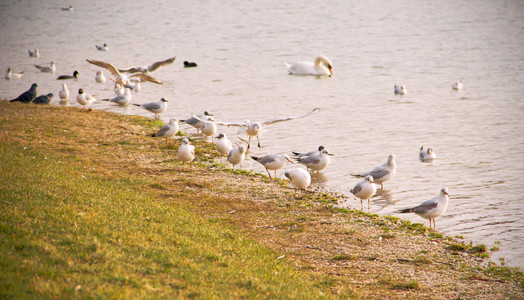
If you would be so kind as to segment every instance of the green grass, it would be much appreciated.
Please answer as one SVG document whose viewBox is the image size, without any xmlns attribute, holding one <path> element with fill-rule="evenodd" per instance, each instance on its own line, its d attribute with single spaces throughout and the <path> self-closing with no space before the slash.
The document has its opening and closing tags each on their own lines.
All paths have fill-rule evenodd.
<svg viewBox="0 0 524 300">
<path fill-rule="evenodd" d="M 100 176 L 69 158 L 44 149 L 26 149 L 22 146 L 6 145 L 2 143 L 0 147 L 0 220 L 0 298 L 69 298 L 73 297 L 118 298 L 180 297 L 202 297 L 235 298 L 261 296 L 270 298 L 280 296 L 303 298 L 320 294 L 320 290 L 307 282 L 298 278 L 298 272 L 283 261 L 276 258 L 280 255 L 260 244 L 244 237 L 236 230 L 221 220 L 210 222 L 176 204 L 177 199 L 157 199 L 155 195 L 141 193 L 140 186 L 147 185 L 162 190 L 162 185 L 143 179 Z"/>
</svg>

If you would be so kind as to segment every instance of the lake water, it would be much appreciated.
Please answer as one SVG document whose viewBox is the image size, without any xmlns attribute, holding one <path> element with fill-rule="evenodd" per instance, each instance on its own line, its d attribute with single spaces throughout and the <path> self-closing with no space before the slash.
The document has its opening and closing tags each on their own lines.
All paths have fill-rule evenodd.
<svg viewBox="0 0 524 300">
<path fill-rule="evenodd" d="M 395 210 L 415 205 L 438 194 L 441 187 L 448 187 L 451 197 L 447 212 L 437 220 L 437 228 L 448 235 L 463 235 L 469 240 L 491 246 L 499 240 L 501 249 L 492 258 L 506 257 L 507 264 L 524 267 L 524 200 L 522 152 L 524 142 L 524 1 L 473 1 L 310 1 L 143 1 L 22 1 L 0 2 L 0 68 L 26 72 L 22 80 L 0 81 L 0 98 L 13 98 L 37 81 L 39 94 L 54 92 L 57 100 L 61 82 L 55 80 L 57 75 L 80 71 L 80 80 L 68 82 L 73 106 L 78 88 L 102 98 L 113 97 L 111 82 L 97 84 L 94 80 L 96 67 L 87 63 L 86 58 L 110 62 L 119 67 L 147 64 L 176 55 L 175 63 L 152 73 L 165 84 L 142 83 L 142 92 L 133 94 L 133 103 L 147 103 L 164 97 L 169 100 L 168 113 L 162 115 L 163 121 L 172 116 L 183 119 L 206 110 L 213 113 L 217 121 L 265 120 L 276 117 L 300 115 L 317 106 L 322 110 L 306 118 L 268 126 L 261 137 L 262 149 L 252 148 L 254 155 L 308 151 L 323 145 L 335 155 L 316 185 L 347 194 L 360 179 L 351 176 L 383 163 L 391 152 L 396 155 L 397 174 L 371 202 L 371 213 L 398 215 Z M 333 77 L 289 76 L 283 62 L 310 61 L 322 54 L 332 59 Z M 126 109 L 106 103 L 97 103 L 92 108 L 152 117 L 151 113 L 134 106 Z M 433 164 L 421 163 L 417 158 L 421 145 L 434 147 L 438 158 Z M 58 62 L 56 75 L 40 73 L 32 65 L 53 61 Z M 393 94 L 394 84 L 406 85 L 409 94 L 400 97 Z M 259 163 L 245 160 L 244 167 L 264 172 Z M 453 91 L 450 85 L 459 79 L 464 83 L 464 90 Z M 183 69 L 183 60 L 198 62 L 199 68 Z M 40 58 L 30 58 L 26 50 L 40 48 Z M 427 224 L 426 220 L 410 214 L 401 217 Z M 233 138 L 237 128 L 218 128 Z M 109 52 L 97 51 L 94 45 L 109 44 Z M 350 198 L 351 207 L 360 208 L 360 201 Z M 191 127 L 182 126 L 183 132 L 195 132 Z M 60 10 L 72 4 L 74 11 Z"/>
</svg>

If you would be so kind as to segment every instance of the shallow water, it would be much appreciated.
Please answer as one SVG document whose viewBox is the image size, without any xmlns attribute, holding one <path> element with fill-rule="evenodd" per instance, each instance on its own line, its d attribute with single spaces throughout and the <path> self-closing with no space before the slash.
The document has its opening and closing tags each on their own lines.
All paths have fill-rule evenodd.
<svg viewBox="0 0 524 300">
<path fill-rule="evenodd" d="M 103 99 L 113 96 L 111 83 L 96 84 L 94 80 L 96 67 L 87 63 L 86 58 L 108 61 L 119 67 L 142 65 L 177 55 L 176 63 L 152 73 L 165 84 L 142 83 L 142 92 L 133 94 L 133 103 L 146 103 L 164 97 L 169 100 L 169 113 L 163 113 L 162 120 L 174 116 L 181 119 L 208 109 L 220 121 L 264 120 L 276 117 L 300 115 L 319 105 L 321 111 L 305 118 L 268 126 L 261 138 L 262 149 L 251 149 L 255 155 L 312 150 L 322 144 L 335 155 L 316 184 L 346 194 L 360 179 L 351 176 L 383 163 L 391 152 L 397 156 L 397 174 L 371 202 L 371 212 L 396 215 L 398 209 L 413 206 L 438 194 L 441 187 L 448 186 L 451 196 L 447 212 L 437 220 L 437 228 L 447 234 L 464 236 L 468 239 L 491 246 L 496 241 L 501 241 L 501 251 L 494 254 L 494 261 L 503 256 L 510 265 L 524 267 L 523 169 L 520 150 L 524 143 L 524 63 L 524 1 L 441 1 L 437 2 L 389 1 L 345 1 L 341 3 L 328 1 L 192 1 L 186 4 L 167 1 L 100 1 L 75 2 L 27 0 L 0 2 L 0 68 L 26 72 L 22 80 L 0 81 L 0 98 L 14 98 L 34 82 L 39 84 L 39 93 L 53 92 L 57 100 L 61 82 L 55 80 L 56 76 L 79 70 L 80 80 L 67 82 L 73 105 L 78 87 Z M 334 66 L 333 77 L 288 76 L 283 62 L 311 60 L 320 53 L 330 58 Z M 97 103 L 92 108 L 153 117 L 137 106 L 125 109 L 105 103 Z M 436 149 L 437 160 L 431 164 L 418 161 L 418 149 L 423 145 Z M 52 60 L 58 62 L 56 75 L 40 73 L 31 65 L 47 63 Z M 404 84 L 409 92 L 404 96 L 394 96 L 393 84 Z M 465 89 L 453 92 L 451 83 L 462 79 Z M 197 62 L 200 67 L 189 69 L 181 67 L 184 60 Z M 246 160 L 244 167 L 264 171 L 256 162 Z M 40 58 L 30 58 L 26 50 L 40 48 Z M 109 52 L 96 51 L 95 44 L 109 44 Z M 415 222 L 428 222 L 415 215 L 401 215 Z M 232 138 L 237 129 L 221 127 Z M 359 201 L 349 198 L 350 206 L 360 208 Z M 75 8 L 70 12 L 59 9 L 71 4 Z M 191 127 L 181 126 L 184 132 L 195 132 Z"/>
</svg>

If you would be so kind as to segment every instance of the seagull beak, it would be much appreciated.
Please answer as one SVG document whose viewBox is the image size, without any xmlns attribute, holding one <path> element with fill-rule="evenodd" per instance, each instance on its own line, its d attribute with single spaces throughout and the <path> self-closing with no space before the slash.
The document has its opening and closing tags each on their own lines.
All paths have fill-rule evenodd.
<svg viewBox="0 0 524 300">
<path fill-rule="evenodd" d="M 291 160 L 289 159 L 288 159 L 289 162 L 293 164 L 295 163 Z"/>
</svg>

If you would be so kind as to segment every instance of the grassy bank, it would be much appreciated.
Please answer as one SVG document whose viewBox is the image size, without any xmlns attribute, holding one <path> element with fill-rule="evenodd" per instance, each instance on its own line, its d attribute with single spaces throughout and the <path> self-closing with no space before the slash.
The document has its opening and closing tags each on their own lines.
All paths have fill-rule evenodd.
<svg viewBox="0 0 524 300">
<path fill-rule="evenodd" d="M 179 142 L 169 146 L 149 136 L 161 124 L 153 120 L 98 111 L 89 113 L 75 108 L 13 104 L 1 101 L 0 106 L 0 276 L 0 298 L 46 297 L 51 298 L 93 297 L 100 298 L 302 298 L 445 298 L 454 297 L 485 298 L 524 297 L 521 273 L 515 269 L 497 267 L 481 258 L 490 254 L 486 249 L 475 249 L 457 239 L 448 238 L 419 224 L 414 224 L 394 218 L 331 208 L 336 199 L 327 194 L 311 194 L 297 200 L 285 183 L 270 181 L 264 175 L 234 171 L 215 162 L 216 155 L 211 144 L 195 140 L 198 158 L 192 165 L 183 165 L 175 158 Z"/>
</svg>

